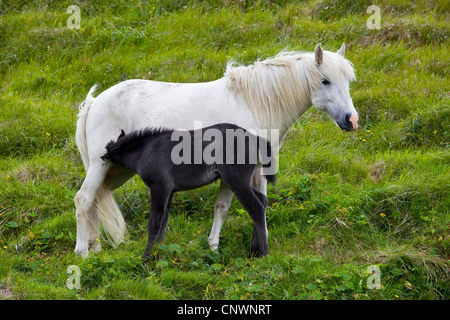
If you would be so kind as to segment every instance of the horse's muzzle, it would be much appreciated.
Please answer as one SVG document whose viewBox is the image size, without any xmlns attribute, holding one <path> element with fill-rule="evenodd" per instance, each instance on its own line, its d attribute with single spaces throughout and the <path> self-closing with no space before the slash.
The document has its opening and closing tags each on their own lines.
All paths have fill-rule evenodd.
<svg viewBox="0 0 450 320">
<path fill-rule="evenodd" d="M 341 121 L 337 121 L 338 124 L 341 129 L 345 132 L 356 130 L 358 127 L 358 114 L 355 112 L 351 113 L 349 113 L 345 115 Z"/>
</svg>

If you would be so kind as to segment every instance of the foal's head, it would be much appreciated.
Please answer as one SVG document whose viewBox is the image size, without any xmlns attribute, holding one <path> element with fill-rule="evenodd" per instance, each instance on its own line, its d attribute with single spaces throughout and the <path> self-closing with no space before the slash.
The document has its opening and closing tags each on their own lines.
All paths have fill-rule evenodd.
<svg viewBox="0 0 450 320">
<path fill-rule="evenodd" d="M 115 162 L 117 155 L 121 152 L 124 147 L 123 139 L 126 135 L 123 129 L 122 129 L 120 134 L 118 137 L 117 142 L 112 140 L 105 146 L 106 152 L 107 153 L 100 158 L 105 161 L 107 160 Z"/>
<path fill-rule="evenodd" d="M 127 134 L 122 130 L 116 141 L 112 140 L 105 146 L 107 153 L 100 158 L 105 161 L 107 160 L 118 164 L 127 168 L 133 169 L 134 165 L 139 158 L 142 152 L 154 138 L 159 136 L 162 134 L 169 134 L 171 131 L 165 128 L 147 128 L 145 129 L 133 131 Z"/>
<path fill-rule="evenodd" d="M 345 131 L 351 131 L 357 129 L 358 125 L 358 114 L 354 108 L 352 99 L 349 93 L 349 83 L 356 78 L 352 66 L 344 57 L 345 45 L 344 43 L 336 53 L 323 50 L 320 44 L 317 44 L 314 54 L 316 67 L 320 74 L 320 84 L 311 89 L 311 100 L 314 106 L 319 110 L 324 111 L 329 114 L 338 126 Z"/>
</svg>

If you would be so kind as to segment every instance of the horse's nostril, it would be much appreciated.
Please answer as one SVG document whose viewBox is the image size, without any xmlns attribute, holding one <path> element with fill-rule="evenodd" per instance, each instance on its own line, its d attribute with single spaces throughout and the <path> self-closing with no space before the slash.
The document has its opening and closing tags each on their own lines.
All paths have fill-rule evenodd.
<svg viewBox="0 0 450 320">
<path fill-rule="evenodd" d="M 352 115 L 351 114 L 347 114 L 345 117 L 346 122 L 350 122 L 350 119 Z"/>
<path fill-rule="evenodd" d="M 340 125 L 341 129 L 345 130 L 350 131 L 356 130 L 358 127 L 358 123 L 357 125 L 358 119 L 358 115 L 355 113 L 349 113 L 345 114 L 341 121 L 342 121 L 342 125 Z"/>
</svg>

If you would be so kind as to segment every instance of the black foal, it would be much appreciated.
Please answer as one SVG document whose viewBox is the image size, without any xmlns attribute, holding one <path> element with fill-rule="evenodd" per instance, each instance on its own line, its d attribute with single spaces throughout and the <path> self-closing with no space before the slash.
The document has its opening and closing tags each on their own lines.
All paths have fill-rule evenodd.
<svg viewBox="0 0 450 320">
<path fill-rule="evenodd" d="M 125 134 L 123 130 L 116 142 L 112 141 L 106 145 L 107 152 L 102 159 L 135 171 L 149 188 L 151 193 L 151 207 L 148 225 L 148 242 L 143 259 L 148 259 L 151 248 L 157 240 L 163 241 L 168 218 L 174 192 L 196 188 L 211 183 L 219 178 L 230 188 L 248 212 L 254 223 L 253 237 L 251 244 L 251 254 L 265 256 L 268 252 L 268 246 L 265 211 L 267 204 L 267 197 L 252 186 L 253 177 L 258 163 L 262 163 L 262 171 L 268 182 L 275 182 L 275 161 L 272 156 L 270 145 L 266 140 L 232 124 L 219 124 L 212 126 L 192 131 L 159 129 L 150 128 Z"/>
</svg>

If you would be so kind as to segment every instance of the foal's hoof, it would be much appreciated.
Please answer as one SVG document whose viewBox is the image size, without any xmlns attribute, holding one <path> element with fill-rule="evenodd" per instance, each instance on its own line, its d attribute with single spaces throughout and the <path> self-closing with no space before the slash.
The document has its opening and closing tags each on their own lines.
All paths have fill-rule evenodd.
<svg viewBox="0 0 450 320">
<path fill-rule="evenodd" d="M 143 256 L 142 259 L 142 264 L 145 265 L 150 265 L 151 263 L 151 257 L 149 256 Z"/>
<path fill-rule="evenodd" d="M 251 257 L 254 258 L 258 258 L 267 256 L 268 253 L 267 250 L 263 251 L 259 250 L 259 248 L 251 248 Z"/>
<path fill-rule="evenodd" d="M 145 252 L 143 256 L 142 255 L 142 260 L 143 264 L 147 264 L 149 262 L 150 258 L 150 254 L 149 252 Z"/>
</svg>

